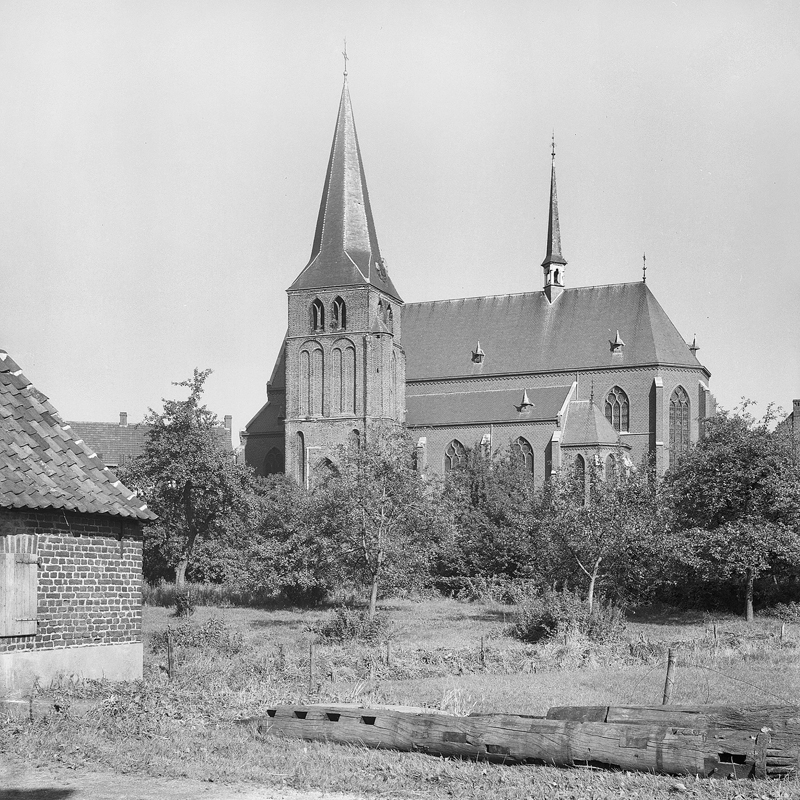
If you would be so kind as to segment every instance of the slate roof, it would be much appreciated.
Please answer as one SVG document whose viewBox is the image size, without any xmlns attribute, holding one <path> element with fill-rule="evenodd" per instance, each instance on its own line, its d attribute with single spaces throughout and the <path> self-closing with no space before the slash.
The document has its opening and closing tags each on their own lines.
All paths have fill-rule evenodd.
<svg viewBox="0 0 800 800">
<path fill-rule="evenodd" d="M 564 431 L 561 440 L 561 447 L 578 446 L 621 446 L 629 449 L 629 445 L 620 442 L 620 437 L 594 402 L 587 400 L 573 400 L 567 405 L 566 417 L 563 423 Z"/>
<path fill-rule="evenodd" d="M 142 453 L 150 427 L 143 423 L 135 423 L 124 425 L 106 422 L 68 421 L 77 437 L 84 440 L 103 462 L 115 467 L 125 464 Z M 230 431 L 219 425 L 214 429 L 214 433 L 221 447 L 227 452 L 233 452 Z"/>
<path fill-rule="evenodd" d="M 347 82 L 345 78 L 310 260 L 288 291 L 369 284 L 402 302 L 387 272 L 379 249 L 356 131 Z"/>
<path fill-rule="evenodd" d="M 635 283 L 565 289 L 551 305 L 543 291 L 527 293 L 408 304 L 404 305 L 402 342 L 406 355 L 406 380 L 412 381 L 499 374 L 520 374 L 551 371 L 580 370 L 602 366 L 630 366 L 656 363 L 704 369 L 666 314 L 645 283 Z M 471 352 L 478 339 L 485 354 L 481 364 L 472 363 Z M 620 356 L 610 351 L 617 329 L 625 343 Z"/>
<path fill-rule="evenodd" d="M 555 420 L 572 386 L 559 386 L 544 388 L 521 388 L 483 391 L 455 392 L 407 395 L 406 402 L 406 421 L 411 427 L 479 423 L 528 422 Z M 521 411 L 519 410 L 524 391 L 533 404 L 531 408 Z"/>
<path fill-rule="evenodd" d="M 35 389 L 8 354 L 0 350 L 0 507 L 20 509 L 59 509 L 88 513 L 108 514 L 145 520 L 157 519 L 144 503 L 132 494 L 59 416 L 46 397 Z"/>
</svg>

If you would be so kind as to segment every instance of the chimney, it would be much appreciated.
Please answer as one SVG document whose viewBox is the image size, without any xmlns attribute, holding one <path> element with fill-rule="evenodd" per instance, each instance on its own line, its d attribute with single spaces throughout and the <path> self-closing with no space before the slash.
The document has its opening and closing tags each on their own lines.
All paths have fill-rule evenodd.
<svg viewBox="0 0 800 800">
<path fill-rule="evenodd" d="M 224 426 L 226 430 L 230 433 L 232 429 L 232 415 L 225 415 L 224 420 Z"/>
<path fill-rule="evenodd" d="M 120 412 L 120 418 L 119 425 L 122 426 L 127 426 L 128 424 L 128 417 L 127 412 Z"/>
</svg>

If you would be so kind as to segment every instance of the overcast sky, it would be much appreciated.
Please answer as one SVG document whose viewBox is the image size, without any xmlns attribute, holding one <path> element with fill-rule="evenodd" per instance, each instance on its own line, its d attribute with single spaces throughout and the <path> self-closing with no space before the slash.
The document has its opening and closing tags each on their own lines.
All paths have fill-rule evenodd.
<svg viewBox="0 0 800 800">
<path fill-rule="evenodd" d="M 309 2 L 222 0 L 0 1 L 0 277 L 4 299 L 0 343 L 68 420 L 114 421 L 123 410 L 136 422 L 197 367 L 214 369 L 205 395 L 210 407 L 240 430 L 259 409 L 286 326 L 286 289 L 308 261 L 342 82 L 342 38 L 347 37 L 351 94 L 379 241 L 396 287 L 406 302 L 540 290 L 546 237 L 551 133 L 555 129 L 562 241 L 568 287 L 639 280 L 646 250 L 648 284 L 687 342 L 695 335 L 718 402 L 729 408 L 742 396 L 789 407 L 800 394 L 800 5 L 793 1 L 445 2 Z"/>
</svg>

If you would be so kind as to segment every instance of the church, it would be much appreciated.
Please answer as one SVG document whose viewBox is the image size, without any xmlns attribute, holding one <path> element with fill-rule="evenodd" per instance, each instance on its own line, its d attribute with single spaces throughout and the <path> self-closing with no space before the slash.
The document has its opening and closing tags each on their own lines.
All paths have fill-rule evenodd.
<svg viewBox="0 0 800 800">
<path fill-rule="evenodd" d="M 481 446 L 495 452 L 511 449 L 539 483 L 564 466 L 584 471 L 596 464 L 607 474 L 650 460 L 659 474 L 701 435 L 702 420 L 714 412 L 708 371 L 697 359 L 697 346 L 684 340 L 646 284 L 645 277 L 633 283 L 569 288 L 561 245 L 553 150 L 542 289 L 523 293 L 405 304 L 389 275 L 378 243 L 345 75 L 310 259 L 288 290 L 288 330 L 267 386 L 267 401 L 242 432 L 245 460 L 260 474 L 286 473 L 307 487 L 318 471 L 332 468 L 338 446 L 363 442 L 377 424 L 404 423 L 415 440 L 418 470 L 442 474 L 464 463 L 468 449 Z"/>
</svg>

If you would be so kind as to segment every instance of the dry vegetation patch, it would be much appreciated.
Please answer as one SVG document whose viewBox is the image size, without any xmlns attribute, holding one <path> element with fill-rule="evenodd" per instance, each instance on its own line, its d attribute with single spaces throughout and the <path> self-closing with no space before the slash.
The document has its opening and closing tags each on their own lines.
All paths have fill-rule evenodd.
<svg viewBox="0 0 800 800">
<path fill-rule="evenodd" d="M 313 672 L 309 663 L 316 630 L 330 612 L 200 607 L 189 622 L 177 620 L 162 608 L 145 608 L 146 674 L 142 683 L 110 685 L 66 680 L 46 692 L 67 704 L 71 698 L 94 699 L 94 711 L 85 715 L 62 713 L 32 722 L 8 721 L 0 725 L 0 748 L 33 762 L 66 764 L 71 767 L 235 783 L 240 782 L 394 796 L 423 797 L 668 797 L 680 793 L 711 798 L 798 796 L 798 782 L 740 783 L 677 781 L 666 777 L 445 761 L 422 755 L 375 751 L 332 744 L 259 739 L 236 723 L 239 718 L 260 715 L 271 705 L 312 701 L 432 705 L 453 713 L 494 712 L 542 714 L 552 705 L 651 704 L 660 701 L 665 648 L 671 645 L 680 652 L 674 703 L 771 703 L 796 701 L 800 684 L 800 655 L 794 646 L 798 632 L 791 625 L 781 641 L 779 624 L 765 619 L 750 627 L 731 619 L 662 620 L 654 616 L 629 623 L 626 640 L 605 651 L 572 640 L 527 646 L 507 636 L 509 607 L 451 601 L 388 603 L 383 610 L 391 621 L 391 643 L 315 644 Z M 177 668 L 171 681 L 166 674 L 166 630 L 171 629 Z"/>
</svg>

